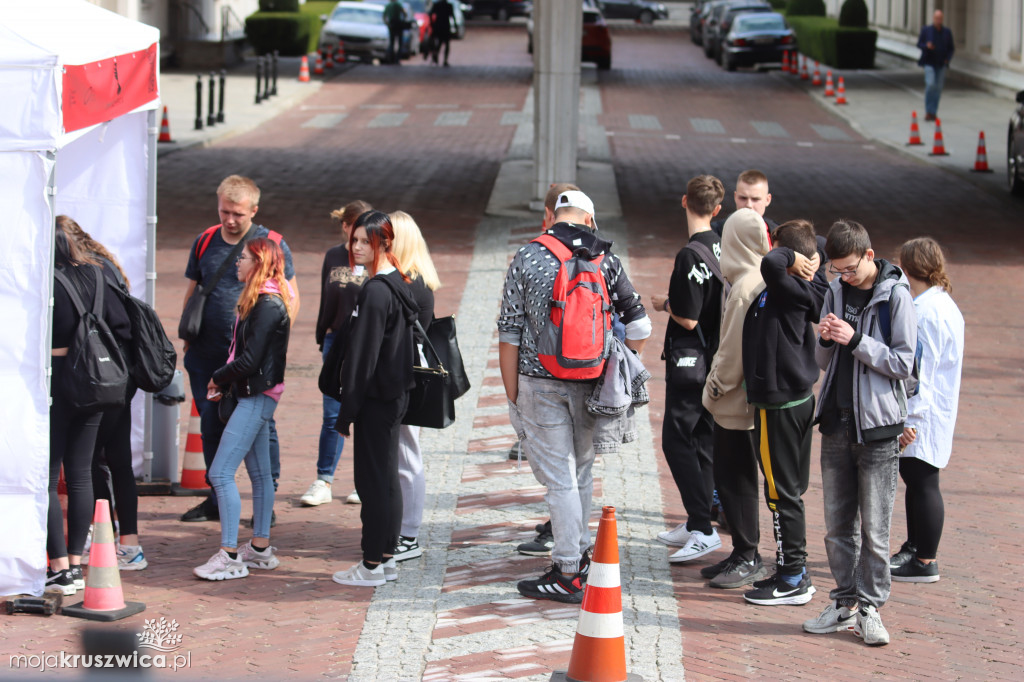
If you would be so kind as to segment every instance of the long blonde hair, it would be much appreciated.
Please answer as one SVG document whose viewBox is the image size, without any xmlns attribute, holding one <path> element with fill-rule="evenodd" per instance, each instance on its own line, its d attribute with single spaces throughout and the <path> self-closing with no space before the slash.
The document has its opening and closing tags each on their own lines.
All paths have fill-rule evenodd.
<svg viewBox="0 0 1024 682">
<path fill-rule="evenodd" d="M 428 247 L 417 224 L 409 214 L 403 211 L 396 211 L 389 214 L 393 227 L 395 236 L 392 251 L 401 265 L 400 269 L 413 278 L 420 277 L 428 288 L 432 291 L 439 289 L 441 285 L 436 269 L 432 261 Z"/>
<path fill-rule="evenodd" d="M 245 282 L 243 290 L 239 297 L 237 307 L 239 317 L 244 320 L 254 307 L 267 281 L 273 280 L 278 285 L 278 292 L 271 295 L 278 295 L 284 302 L 290 322 L 294 321 L 294 309 L 293 294 L 284 274 L 285 261 L 283 252 L 277 243 L 265 237 L 260 237 L 247 242 L 244 250 L 255 262 L 254 268 Z"/>
</svg>

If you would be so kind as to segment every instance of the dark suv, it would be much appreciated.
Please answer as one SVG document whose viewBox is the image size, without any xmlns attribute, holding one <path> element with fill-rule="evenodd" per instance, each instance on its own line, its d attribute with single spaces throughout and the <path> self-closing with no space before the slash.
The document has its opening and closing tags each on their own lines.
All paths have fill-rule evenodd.
<svg viewBox="0 0 1024 682">
<path fill-rule="evenodd" d="M 1016 96 L 1017 106 L 1010 119 L 1008 132 L 1007 153 L 1007 164 L 1008 184 L 1010 192 L 1018 196 L 1024 196 L 1024 91 L 1019 91 Z"/>
</svg>

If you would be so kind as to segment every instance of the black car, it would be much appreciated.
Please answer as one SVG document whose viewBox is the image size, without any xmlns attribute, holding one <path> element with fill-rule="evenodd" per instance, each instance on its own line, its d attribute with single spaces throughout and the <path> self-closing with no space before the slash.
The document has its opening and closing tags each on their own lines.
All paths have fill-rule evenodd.
<svg viewBox="0 0 1024 682">
<path fill-rule="evenodd" d="M 597 0 L 597 5 L 606 19 L 621 18 L 632 19 L 644 24 L 651 24 L 657 19 L 667 19 L 669 15 L 668 11 L 664 4 L 647 0 Z"/>
<path fill-rule="evenodd" d="M 711 12 L 705 26 L 703 41 L 704 52 L 707 57 L 715 60 L 719 59 L 721 42 L 731 26 L 733 19 L 739 14 L 751 12 L 772 12 L 772 7 L 761 0 L 733 0 L 735 1 L 715 6 Z"/>
<path fill-rule="evenodd" d="M 781 14 L 771 12 L 743 14 L 736 17 L 729 32 L 722 41 L 720 59 L 721 64 L 727 71 L 733 71 L 738 66 L 754 66 L 764 63 L 781 63 L 783 52 L 796 49 L 796 40 L 794 31 L 790 28 Z"/>
<path fill-rule="evenodd" d="M 711 28 L 712 14 L 720 7 L 731 4 L 742 3 L 749 4 L 750 0 L 710 0 L 703 3 L 700 12 L 698 29 L 700 38 L 694 42 L 704 46 L 706 55 L 711 56 L 708 52 L 708 39 Z"/>
<path fill-rule="evenodd" d="M 470 10 L 467 16 L 471 18 L 478 18 L 482 16 L 489 16 L 498 21 L 506 21 L 513 16 L 529 16 L 532 10 L 532 0 L 473 0 L 469 4 Z"/>
<path fill-rule="evenodd" d="M 1008 132 L 1007 153 L 1007 165 L 1008 185 L 1011 193 L 1018 196 L 1024 196 L 1024 144 L 1024 91 L 1019 91 L 1016 96 L 1017 106 L 1010 119 Z"/>
</svg>

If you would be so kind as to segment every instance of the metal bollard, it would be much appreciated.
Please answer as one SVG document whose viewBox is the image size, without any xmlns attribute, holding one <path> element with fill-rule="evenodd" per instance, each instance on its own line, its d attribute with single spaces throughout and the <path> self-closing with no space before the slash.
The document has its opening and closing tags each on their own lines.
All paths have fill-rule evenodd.
<svg viewBox="0 0 1024 682">
<path fill-rule="evenodd" d="M 272 54 L 272 82 L 271 95 L 274 96 L 278 95 L 277 88 L 278 66 L 278 58 L 279 54 L 278 50 L 274 50 Z"/>
<path fill-rule="evenodd" d="M 212 70 L 209 74 L 209 90 L 208 105 L 207 126 L 213 127 L 216 123 L 215 108 L 215 74 Z"/>
<path fill-rule="evenodd" d="M 222 69 L 220 72 L 220 82 L 219 105 L 219 109 L 216 120 L 219 124 L 225 122 L 224 110 L 225 100 L 226 70 Z"/>
<path fill-rule="evenodd" d="M 270 84 L 271 77 L 272 55 L 267 54 L 264 74 L 264 84 L 263 95 L 264 99 L 268 99 L 271 95 Z"/>
<path fill-rule="evenodd" d="M 258 56 L 256 64 L 256 88 L 255 103 L 260 104 L 262 100 L 261 93 L 262 72 L 263 66 L 263 58 Z"/>
<path fill-rule="evenodd" d="M 201 75 L 197 75 L 196 90 L 196 109 L 195 130 L 203 130 L 202 107 L 202 79 Z"/>
</svg>

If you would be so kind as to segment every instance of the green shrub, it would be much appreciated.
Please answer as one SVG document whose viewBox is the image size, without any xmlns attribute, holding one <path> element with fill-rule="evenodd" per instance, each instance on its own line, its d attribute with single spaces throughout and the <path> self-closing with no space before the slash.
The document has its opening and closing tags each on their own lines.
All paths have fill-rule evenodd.
<svg viewBox="0 0 1024 682">
<path fill-rule="evenodd" d="M 259 12 L 285 12 L 292 13 L 300 11 L 300 5 L 299 0 L 259 0 Z"/>
<path fill-rule="evenodd" d="M 845 0 L 841 8 L 838 20 L 839 26 L 850 28 L 868 28 L 868 8 L 865 0 Z"/>
<path fill-rule="evenodd" d="M 786 13 L 787 17 L 794 16 L 826 16 L 826 10 L 824 0 L 788 0 L 786 7 Z"/>
<path fill-rule="evenodd" d="M 318 18 L 312 14 L 277 12 L 257 12 L 246 18 L 246 34 L 249 41 L 259 54 L 265 54 L 277 49 L 282 56 L 302 56 L 314 51 L 318 46 L 321 24 Z"/>
<path fill-rule="evenodd" d="M 336 0 L 307 0 L 307 2 L 300 6 L 299 11 L 308 14 L 313 14 L 317 16 L 324 15 L 330 15 L 337 3 Z"/>
<path fill-rule="evenodd" d="M 778 10 L 785 10 L 789 0 L 770 0 L 770 4 L 773 9 Z"/>
<path fill-rule="evenodd" d="M 873 69 L 876 50 L 877 32 L 869 29 L 838 27 L 834 37 L 835 55 L 835 67 L 842 69 Z"/>
<path fill-rule="evenodd" d="M 840 27 L 836 19 L 827 17 L 811 16 L 787 16 L 787 21 L 793 28 L 797 36 L 797 42 L 800 52 L 833 68 L 850 69 L 873 68 L 877 35 L 876 31 L 864 29 Z"/>
</svg>

